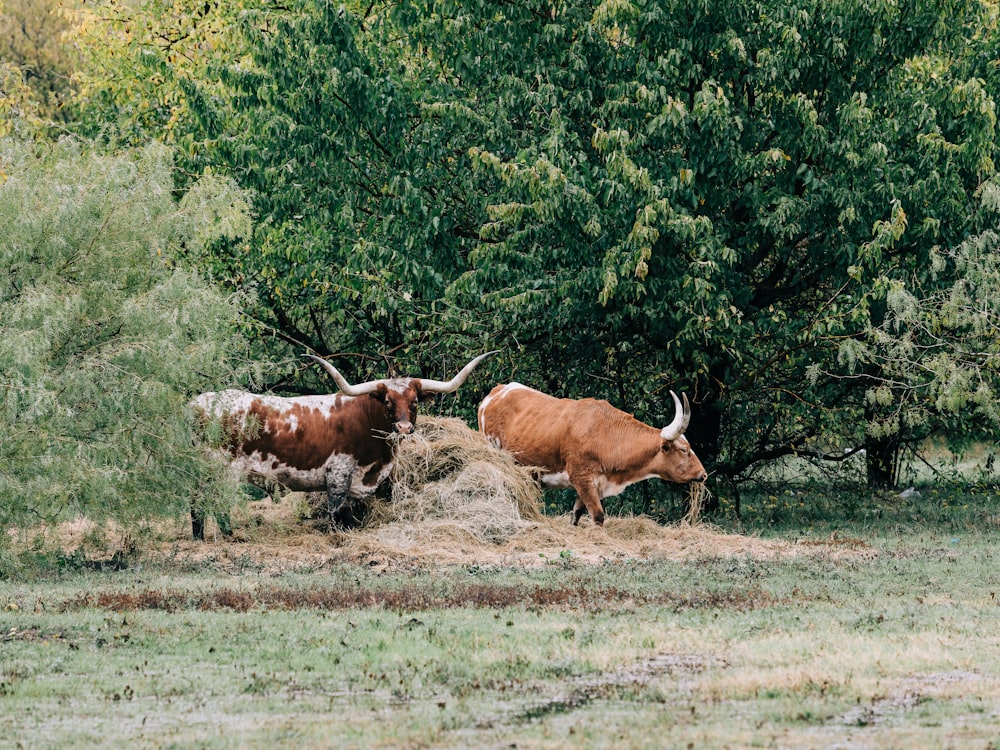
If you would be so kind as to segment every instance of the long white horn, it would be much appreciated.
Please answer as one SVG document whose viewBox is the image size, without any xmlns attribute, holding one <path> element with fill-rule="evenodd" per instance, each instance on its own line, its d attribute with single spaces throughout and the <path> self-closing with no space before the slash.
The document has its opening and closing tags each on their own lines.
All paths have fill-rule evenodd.
<svg viewBox="0 0 1000 750">
<path fill-rule="evenodd" d="M 691 414 L 688 400 L 686 394 L 683 395 L 683 404 L 674 392 L 670 391 L 673 400 L 675 405 L 675 416 L 672 422 L 666 426 L 661 431 L 661 438 L 665 441 L 671 441 L 675 440 L 683 434 L 689 423 Z"/>
<path fill-rule="evenodd" d="M 421 379 L 421 388 L 423 392 L 438 393 L 449 393 L 455 391 L 462 385 L 473 370 L 482 360 L 491 355 L 496 353 L 500 350 L 494 350 L 478 356 L 472 360 L 452 379 L 446 382 L 444 381 Z"/>
<path fill-rule="evenodd" d="M 380 383 L 384 381 L 379 380 L 371 381 L 356 385 L 350 385 L 346 380 L 333 365 L 321 358 L 310 354 L 304 355 L 314 360 L 324 367 L 338 385 L 342 393 L 349 396 L 357 396 L 366 395 L 375 391 Z"/>
</svg>

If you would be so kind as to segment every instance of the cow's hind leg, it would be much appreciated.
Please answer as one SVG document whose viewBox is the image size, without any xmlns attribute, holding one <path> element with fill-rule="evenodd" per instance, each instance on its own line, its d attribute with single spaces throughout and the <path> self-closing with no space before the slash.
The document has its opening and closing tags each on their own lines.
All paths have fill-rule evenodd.
<svg viewBox="0 0 1000 750">
<path fill-rule="evenodd" d="M 342 525 L 340 521 L 341 511 L 347 502 L 353 476 L 356 469 L 356 462 L 348 456 L 335 456 L 326 467 L 326 483 L 329 519 L 332 527 L 336 528 Z"/>
<path fill-rule="evenodd" d="M 195 541 L 204 541 L 205 533 L 206 512 L 204 508 L 196 502 L 192 502 L 190 510 L 192 525 L 192 536 Z M 218 525 L 220 534 L 227 539 L 233 536 L 231 519 L 229 513 L 225 511 L 220 511 L 215 514 L 216 521 Z"/>
<path fill-rule="evenodd" d="M 198 507 L 193 501 L 190 508 L 191 521 L 192 523 L 192 536 L 195 541 L 204 541 L 205 514 L 203 509 Z"/>
</svg>

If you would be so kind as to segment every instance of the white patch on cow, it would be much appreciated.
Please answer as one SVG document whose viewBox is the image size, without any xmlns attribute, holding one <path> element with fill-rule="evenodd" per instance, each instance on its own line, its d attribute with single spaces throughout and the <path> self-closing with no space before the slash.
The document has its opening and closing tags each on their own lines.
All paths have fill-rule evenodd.
<svg viewBox="0 0 1000 750">
<path fill-rule="evenodd" d="M 260 452 L 255 452 L 249 455 L 241 455 L 231 460 L 231 467 L 237 469 L 240 473 L 276 481 L 290 490 L 304 492 L 325 492 L 327 488 L 327 469 L 332 468 L 335 473 L 349 472 L 348 496 L 355 499 L 362 499 L 371 496 L 391 474 L 394 462 L 390 462 L 379 471 L 374 485 L 366 484 L 364 480 L 375 464 L 360 465 L 348 454 L 334 454 L 321 466 L 314 469 L 305 470 L 293 467 L 278 461 L 271 455 L 262 456 Z"/>
<path fill-rule="evenodd" d="M 347 454 L 334 454 L 325 463 L 327 479 L 335 484 L 335 489 L 350 496 L 354 477 L 357 472 L 357 461 L 351 456 Z"/>
<path fill-rule="evenodd" d="M 604 476 L 599 476 L 593 479 L 593 485 L 601 499 L 618 495 L 628 486 L 638 481 L 655 477 L 655 473 L 622 484 L 611 482 Z M 540 475 L 539 480 L 544 487 L 549 488 L 569 489 L 573 487 L 567 471 L 560 472 L 550 472 Z"/>
<path fill-rule="evenodd" d="M 358 498 L 365 498 L 373 494 L 384 482 L 391 474 L 394 467 L 395 461 L 391 460 L 381 469 L 374 484 L 372 485 L 367 485 L 363 483 L 363 479 L 374 464 L 370 464 L 366 466 L 359 467 L 355 474 L 350 493 L 351 497 Z"/>
<path fill-rule="evenodd" d="M 289 399 L 271 395 L 259 395 L 233 389 L 220 392 L 203 393 L 193 399 L 192 403 L 207 414 L 218 418 L 227 414 L 246 414 L 255 402 L 279 412 L 287 412 Z M 328 412 L 338 405 L 338 398 L 342 404 L 350 401 L 354 398 L 336 393 L 296 397 L 295 402 L 303 407 Z"/>
<path fill-rule="evenodd" d="M 620 494 L 628 485 L 628 483 L 622 484 L 616 483 L 609 481 L 607 477 L 603 476 L 599 476 L 594 480 L 594 484 L 600 498 L 602 499 Z"/>
<path fill-rule="evenodd" d="M 480 404 L 477 411 L 478 428 L 480 432 L 487 434 L 485 417 L 486 409 L 491 400 L 491 396 L 487 396 Z M 495 440 L 491 435 L 490 439 L 495 445 L 499 445 L 499 441 Z"/>
<path fill-rule="evenodd" d="M 544 486 L 552 488 L 568 488 L 572 487 L 568 474 L 565 470 L 561 472 L 553 472 L 540 475 L 540 481 Z"/>
<path fill-rule="evenodd" d="M 620 483 L 609 481 L 608 477 L 604 476 L 597 477 L 594 481 L 595 488 L 602 499 L 616 496 L 622 492 L 629 486 L 633 484 L 657 477 L 658 475 L 654 473 L 650 473 L 645 475 L 636 477 L 627 481 Z"/>
<path fill-rule="evenodd" d="M 220 392 L 209 392 L 200 394 L 193 399 L 192 403 L 205 413 L 216 417 L 235 412 L 239 412 L 247 410 L 254 399 L 259 398 L 243 391 L 231 389 Z"/>
<path fill-rule="evenodd" d="M 382 381 L 388 390 L 400 394 L 406 394 L 412 387 L 413 378 L 395 378 Z"/>
<path fill-rule="evenodd" d="M 254 477 L 260 477 L 276 481 L 291 490 L 296 491 L 326 491 L 326 465 L 321 466 L 314 469 L 306 470 L 294 467 L 279 461 L 271 454 L 262 455 L 258 450 L 250 454 L 241 454 L 232 460 L 232 465 L 242 472 Z"/>
<path fill-rule="evenodd" d="M 351 478 L 346 492 L 351 499 L 364 499 L 373 494 L 389 475 L 392 469 L 392 461 L 378 473 L 375 484 L 364 484 L 364 478 L 375 464 L 359 465 L 354 458 L 346 454 L 334 454 L 326 464 L 335 473 L 348 473 Z"/>
<path fill-rule="evenodd" d="M 498 398 L 505 396 L 512 391 L 524 389 L 523 390 L 535 391 L 534 389 L 517 382 L 512 382 L 507 384 L 506 384 L 498 395 Z"/>
</svg>

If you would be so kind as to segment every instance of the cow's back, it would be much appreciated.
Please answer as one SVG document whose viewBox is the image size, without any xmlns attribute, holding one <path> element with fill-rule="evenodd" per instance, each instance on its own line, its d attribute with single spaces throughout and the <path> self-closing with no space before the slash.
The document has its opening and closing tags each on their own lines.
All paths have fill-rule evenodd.
<svg viewBox="0 0 1000 750">
<path fill-rule="evenodd" d="M 522 464 L 542 467 L 555 472 L 563 472 L 568 456 L 573 452 L 581 430 L 587 431 L 586 425 L 581 425 L 581 417 L 587 417 L 594 406 L 607 403 L 588 399 L 581 401 L 557 398 L 518 383 L 514 382 L 495 387 L 479 406 L 479 429 L 506 450 L 514 454 Z"/>
</svg>

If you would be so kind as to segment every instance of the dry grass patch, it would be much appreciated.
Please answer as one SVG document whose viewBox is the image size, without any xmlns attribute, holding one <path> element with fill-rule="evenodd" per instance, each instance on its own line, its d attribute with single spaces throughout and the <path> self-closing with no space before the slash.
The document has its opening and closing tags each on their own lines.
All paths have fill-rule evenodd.
<svg viewBox="0 0 1000 750">
<path fill-rule="evenodd" d="M 573 527 L 569 514 L 554 518 L 541 515 L 541 491 L 530 471 L 457 418 L 422 418 L 418 433 L 400 441 L 397 467 L 389 499 L 374 502 L 369 520 L 361 529 L 331 533 L 303 521 L 301 512 L 310 504 L 303 495 L 288 495 L 279 502 L 252 502 L 233 512 L 235 539 L 223 539 L 209 522 L 206 543 L 192 541 L 187 517 L 150 526 L 152 542 L 143 541 L 136 550 L 133 536 L 110 524 L 97 529 L 90 521 L 76 521 L 45 532 L 48 545 L 68 552 L 80 550 L 90 559 L 109 558 L 122 550 L 156 561 L 212 565 L 229 571 L 252 568 L 269 573 L 315 568 L 331 562 L 353 562 L 385 568 L 447 564 L 533 566 L 555 562 L 563 564 L 646 559 L 682 560 L 721 557 L 786 558 L 803 554 L 869 556 L 875 554 L 869 545 L 839 543 L 802 545 L 725 533 L 705 524 L 685 522 L 666 528 L 645 517 L 608 518 L 603 528 L 591 525 L 588 519 Z M 21 532 L 26 545 L 37 535 Z"/>
<path fill-rule="evenodd" d="M 569 514 L 555 518 L 544 517 L 526 524 L 521 530 L 502 543 L 487 542 L 453 525 L 437 520 L 408 524 L 392 521 L 381 526 L 331 534 L 300 527 L 300 533 L 269 537 L 270 523 L 286 530 L 292 505 L 287 501 L 277 504 L 267 502 L 255 503 L 251 509 L 258 519 L 253 539 L 237 542 L 214 536 L 204 543 L 191 542 L 187 529 L 178 523 L 176 539 L 159 544 L 147 554 L 180 562 L 207 562 L 224 570 L 238 570 L 249 566 L 270 574 L 321 566 L 333 562 L 350 562 L 386 570 L 441 565 L 465 565 L 530 567 L 552 564 L 569 565 L 634 560 L 670 560 L 678 562 L 717 558 L 789 559 L 802 555 L 829 557 L 871 557 L 874 549 L 815 544 L 805 545 L 726 533 L 708 525 L 689 526 L 685 524 L 664 527 L 647 518 L 609 518 L 603 528 L 588 525 L 573 527 Z"/>
</svg>

